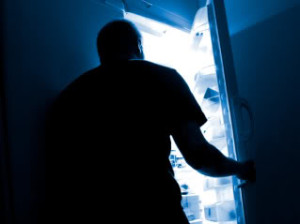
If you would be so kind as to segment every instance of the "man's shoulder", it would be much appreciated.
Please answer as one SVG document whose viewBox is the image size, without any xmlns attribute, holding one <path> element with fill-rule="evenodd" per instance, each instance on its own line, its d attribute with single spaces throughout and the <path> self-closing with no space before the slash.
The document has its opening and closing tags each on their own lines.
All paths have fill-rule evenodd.
<svg viewBox="0 0 300 224">
<path fill-rule="evenodd" d="M 101 67 L 97 67 L 85 72 L 72 81 L 67 87 L 66 90 L 70 90 L 79 88 L 83 88 L 88 84 L 92 82 L 93 82 L 93 80 L 99 73 L 101 69 L 99 68 Z"/>
<path fill-rule="evenodd" d="M 159 82 L 167 85 L 171 83 L 175 80 L 177 79 L 178 73 L 174 68 L 169 67 L 159 64 L 144 60 L 134 60 L 129 62 L 132 66 L 131 72 L 132 71 L 133 71 L 139 76 L 140 76 L 144 77 L 148 79 L 148 81 L 152 80 L 156 82 L 158 81 Z"/>
<path fill-rule="evenodd" d="M 92 84 L 95 76 L 96 78 L 96 74 L 99 73 L 100 69 L 101 68 L 97 67 L 95 68 L 90 70 L 82 74 L 77 77 L 72 81 L 68 84 L 66 86 L 61 92 L 58 96 L 59 101 L 60 100 L 64 100 L 68 99 L 69 100 L 72 98 L 76 98 L 84 93 L 90 88 L 91 82 Z"/>
<path fill-rule="evenodd" d="M 145 60 L 132 60 L 128 62 L 134 66 L 144 67 L 146 69 L 160 70 L 166 72 L 175 72 L 175 69 L 156 63 Z"/>
<path fill-rule="evenodd" d="M 91 80 L 95 77 L 98 76 L 101 71 L 101 66 L 97 66 L 99 67 L 96 67 L 85 72 L 78 77 L 74 82 L 75 83 L 87 82 L 87 81 Z"/>
</svg>

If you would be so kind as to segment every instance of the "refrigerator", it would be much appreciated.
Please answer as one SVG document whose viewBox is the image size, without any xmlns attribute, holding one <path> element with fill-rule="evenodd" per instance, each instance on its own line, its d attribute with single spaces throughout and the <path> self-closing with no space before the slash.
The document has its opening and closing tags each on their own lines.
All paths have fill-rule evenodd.
<svg viewBox="0 0 300 224">
<path fill-rule="evenodd" d="M 224 115 L 222 123 L 231 128 L 226 130 L 227 148 L 239 161 L 255 157 L 258 173 L 259 187 L 256 192 L 256 184 L 243 184 L 234 179 L 229 180 L 233 183 L 230 189 L 233 193 L 236 219 L 231 222 L 244 223 L 299 223 L 299 198 L 297 192 L 300 187 L 299 162 L 300 149 L 299 126 L 299 113 L 300 80 L 299 71 L 300 8 L 299 0 L 257 0 L 249 1 L 217 0 L 92 0 L 85 1 L 79 0 L 66 1 L 54 0 L 49 5 L 47 1 L 2 0 L 0 9 L 1 45 L 2 64 L 1 69 L 2 88 L 1 101 L 2 117 L 0 157 L 1 157 L 0 216 L 1 223 L 39 223 L 37 217 L 43 204 L 44 168 L 42 144 L 43 132 L 41 128 L 50 103 L 67 85 L 81 74 L 99 65 L 99 61 L 95 41 L 100 28 L 108 22 L 125 16 L 130 13 L 162 23 L 181 31 L 180 34 L 190 34 L 199 8 L 206 8 L 212 44 L 218 89 L 211 88 L 207 94 L 215 97 L 215 101 L 211 100 L 206 103 L 220 102 L 229 117 Z M 191 222 L 218 222 L 212 220 L 217 202 L 206 203 L 203 197 L 208 196 L 214 190 L 208 190 L 215 178 L 208 183 L 202 182 L 194 188 L 203 193 L 197 197 L 192 184 L 182 185 L 185 200 L 183 202 Z M 184 172 L 184 162 L 174 146 L 170 159 L 175 170 Z M 196 91 L 193 84 L 195 73 L 191 72 L 190 76 L 185 77 L 194 93 Z M 206 178 L 197 174 L 192 180 L 199 181 Z M 162 35 L 156 27 L 152 32 Z M 214 136 L 213 131 L 208 131 L 208 136 Z M 195 94 L 201 105 L 203 100 Z M 190 205 L 196 201 L 196 206 L 185 206 Z M 177 68 L 184 76 L 185 72 Z M 247 98 L 247 102 L 239 97 Z M 254 120 L 251 109 L 255 115 Z M 229 42 L 228 27 L 230 32 Z M 224 2 L 226 7 L 225 16 Z"/>
<path fill-rule="evenodd" d="M 240 160 L 239 153 L 251 137 L 253 130 L 253 116 L 249 105 L 246 100 L 239 98 L 236 81 L 223 1 L 191 1 L 188 10 L 181 9 L 170 11 L 168 1 L 125 1 L 124 17 L 134 23 L 142 33 L 145 59 L 163 65 L 175 68 L 186 81 L 208 120 L 201 128 L 201 130 L 207 141 L 216 147 L 226 156 Z M 170 157 L 170 161 L 182 193 L 182 206 L 190 223 L 199 224 L 245 224 L 245 213 L 242 188 L 249 183 L 239 181 L 235 176 L 214 178 L 202 175 L 187 164 L 173 140 Z M 178 4 L 183 1 L 172 1 Z"/>
</svg>

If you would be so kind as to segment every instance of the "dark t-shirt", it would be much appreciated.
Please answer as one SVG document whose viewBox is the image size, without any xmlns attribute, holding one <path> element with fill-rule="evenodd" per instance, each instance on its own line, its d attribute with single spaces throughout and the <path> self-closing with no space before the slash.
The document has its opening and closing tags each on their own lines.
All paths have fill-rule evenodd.
<svg viewBox="0 0 300 224">
<path fill-rule="evenodd" d="M 119 221 L 133 223 L 133 219 L 138 223 L 160 219 L 165 221 L 179 213 L 181 196 L 180 189 L 173 176 L 173 171 L 169 161 L 169 157 L 171 145 L 170 136 L 179 124 L 187 120 L 195 120 L 200 126 L 207 121 L 204 115 L 185 82 L 175 70 L 148 62 L 135 60 L 136 61 L 122 62 L 98 67 L 82 75 L 65 89 L 55 103 L 49 120 L 47 134 L 47 196 L 54 215 L 59 213 L 69 220 L 108 219 L 111 224 Z"/>
</svg>

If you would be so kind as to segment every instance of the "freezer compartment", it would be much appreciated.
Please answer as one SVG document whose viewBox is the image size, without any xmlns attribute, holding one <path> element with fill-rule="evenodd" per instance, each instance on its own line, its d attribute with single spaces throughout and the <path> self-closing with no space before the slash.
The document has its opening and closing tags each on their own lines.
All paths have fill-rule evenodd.
<svg viewBox="0 0 300 224">
<path fill-rule="evenodd" d="M 205 190 L 210 190 L 214 189 L 223 188 L 229 186 L 229 188 L 232 184 L 232 177 L 224 177 L 222 178 L 207 178 L 204 183 L 204 190 L 207 191 Z"/>
<path fill-rule="evenodd" d="M 232 199 L 232 201 L 226 201 L 215 203 L 216 204 L 207 205 L 204 207 L 205 219 L 210 221 L 217 222 L 225 222 L 236 221 L 236 216 L 235 203 Z"/>
<path fill-rule="evenodd" d="M 191 194 L 187 195 L 182 195 L 182 199 L 181 203 L 184 211 L 189 221 L 194 221 L 194 223 L 196 223 L 200 222 L 201 216 L 200 204 L 201 202 L 199 198 L 199 195 L 194 194 Z"/>
</svg>

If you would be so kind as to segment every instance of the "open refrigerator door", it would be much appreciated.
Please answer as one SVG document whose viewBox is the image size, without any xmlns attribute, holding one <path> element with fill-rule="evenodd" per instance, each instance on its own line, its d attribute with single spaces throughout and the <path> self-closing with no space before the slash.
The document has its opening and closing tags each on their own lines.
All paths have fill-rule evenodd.
<svg viewBox="0 0 300 224">
<path fill-rule="evenodd" d="M 229 104 L 224 75 L 219 65 L 215 62 L 217 46 L 215 48 L 216 36 L 211 36 L 217 34 L 211 29 L 216 29 L 212 20 L 213 15 L 209 5 L 197 10 L 191 31 L 184 31 L 148 18 L 136 14 L 125 12 L 125 18 L 135 23 L 141 32 L 143 37 L 143 47 L 146 60 L 174 68 L 180 73 L 187 83 L 206 116 L 208 121 L 200 128 L 207 141 L 220 150 L 223 154 L 232 158 L 236 159 L 235 149 Z M 182 206 L 187 217 L 190 223 L 199 224 L 208 224 L 212 223 L 225 224 L 244 224 L 244 219 L 241 194 L 240 189 L 237 188 L 238 180 L 234 177 L 213 178 L 205 176 L 193 169 L 187 164 L 173 140 L 172 141 L 172 148 L 170 156 L 170 161 L 174 171 L 175 177 L 181 188 L 182 194 Z"/>
</svg>

